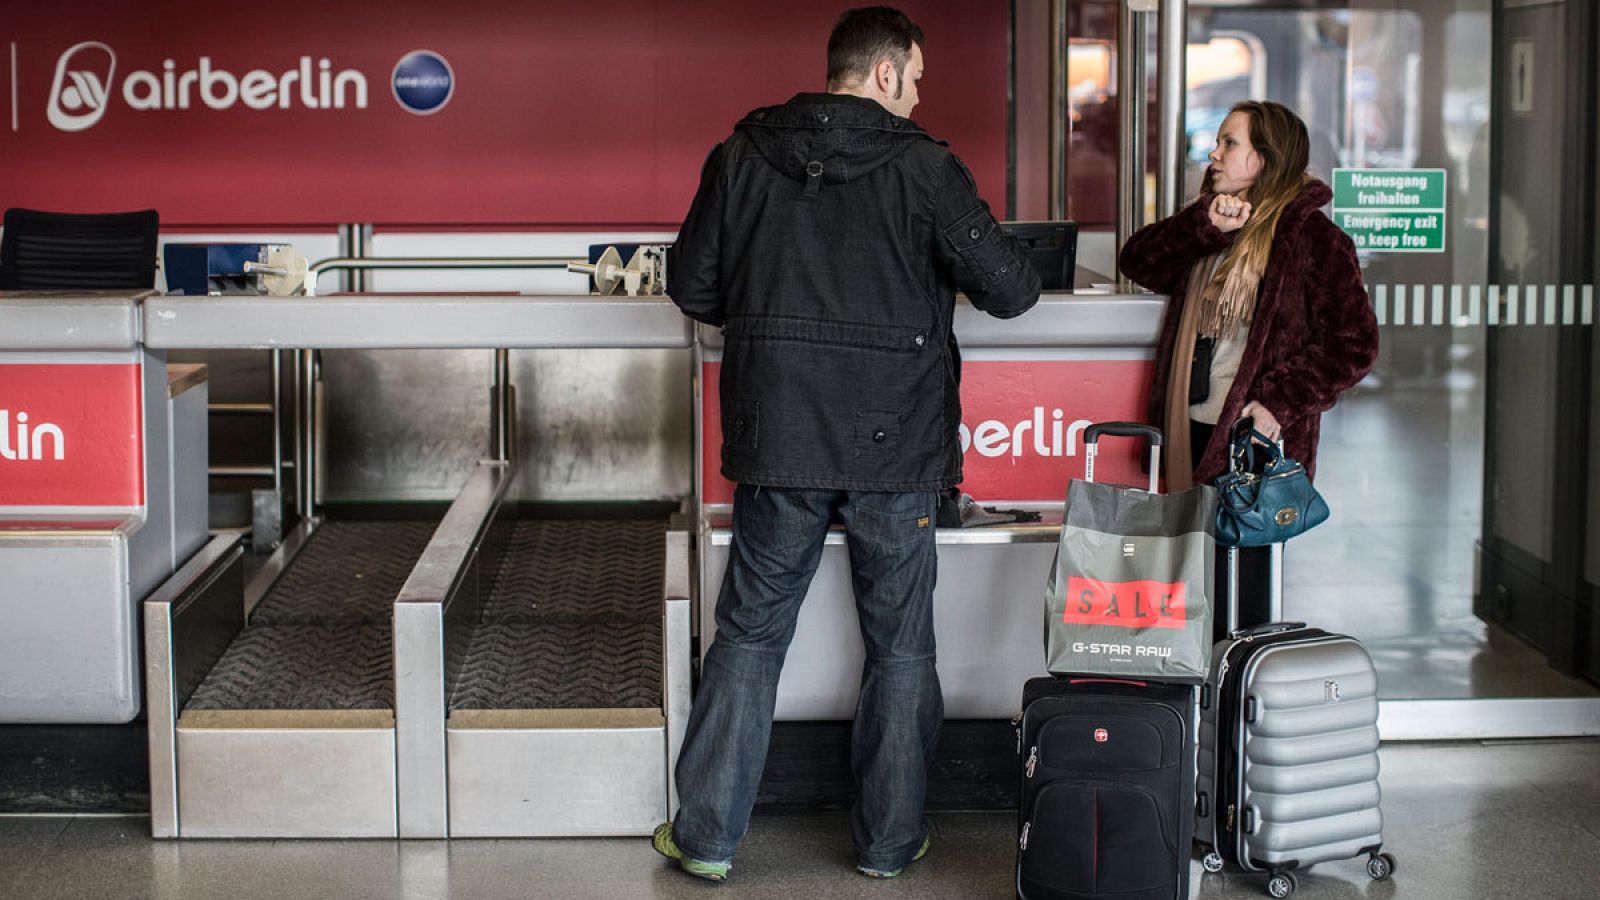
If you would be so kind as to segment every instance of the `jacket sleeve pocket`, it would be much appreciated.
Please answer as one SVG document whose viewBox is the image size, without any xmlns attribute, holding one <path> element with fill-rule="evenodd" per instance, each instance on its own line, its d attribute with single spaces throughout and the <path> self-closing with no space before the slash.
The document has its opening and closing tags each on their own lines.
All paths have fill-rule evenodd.
<svg viewBox="0 0 1600 900">
<path fill-rule="evenodd" d="M 958 281 L 964 289 L 981 291 L 1012 272 L 1019 263 L 1012 243 L 1001 231 L 997 223 L 987 209 L 979 205 L 944 230 L 944 238 L 960 260 L 964 271 Z"/>
<path fill-rule="evenodd" d="M 976 307 L 992 315 L 1007 318 L 1023 313 L 1038 301 L 1041 282 L 1027 259 L 1018 255 L 1015 242 L 1003 232 L 988 207 L 978 195 L 971 175 L 957 158 L 952 155 L 936 190 L 933 206 L 935 255 L 959 288 Z"/>
</svg>

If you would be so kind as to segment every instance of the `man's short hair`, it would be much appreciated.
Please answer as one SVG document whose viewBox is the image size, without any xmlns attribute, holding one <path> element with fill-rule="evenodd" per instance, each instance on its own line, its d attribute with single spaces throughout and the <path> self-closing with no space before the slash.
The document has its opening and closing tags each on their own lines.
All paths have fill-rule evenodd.
<svg viewBox="0 0 1600 900">
<path fill-rule="evenodd" d="M 891 7 L 866 7 L 848 10 L 841 15 L 830 36 L 828 43 L 828 89 L 834 90 L 858 84 L 869 76 L 878 61 L 889 58 L 903 82 L 906 65 L 910 58 L 912 45 L 925 45 L 923 31 L 903 13 Z"/>
</svg>

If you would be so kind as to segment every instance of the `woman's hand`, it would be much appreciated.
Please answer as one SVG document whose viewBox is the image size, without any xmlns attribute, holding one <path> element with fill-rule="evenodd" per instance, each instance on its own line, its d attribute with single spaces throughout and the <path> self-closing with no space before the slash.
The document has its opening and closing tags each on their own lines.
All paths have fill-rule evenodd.
<svg viewBox="0 0 1600 900">
<path fill-rule="evenodd" d="M 1274 442 L 1281 440 L 1282 434 L 1282 429 L 1280 424 L 1269 410 L 1257 401 L 1251 401 L 1242 409 L 1241 416 L 1254 418 L 1254 429 L 1264 435 Z"/>
<path fill-rule="evenodd" d="M 1226 194 L 1218 194 L 1214 198 L 1208 210 L 1209 218 L 1213 226 L 1225 233 L 1237 231 L 1248 221 L 1252 210 L 1251 204 L 1234 195 Z"/>
</svg>

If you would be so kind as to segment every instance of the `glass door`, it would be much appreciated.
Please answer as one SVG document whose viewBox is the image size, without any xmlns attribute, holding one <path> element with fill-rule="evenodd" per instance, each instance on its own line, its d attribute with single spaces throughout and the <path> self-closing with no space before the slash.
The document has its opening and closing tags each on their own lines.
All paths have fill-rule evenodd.
<svg viewBox="0 0 1600 900">
<path fill-rule="evenodd" d="M 1318 484 L 1334 511 L 1333 520 L 1289 544 L 1285 554 L 1285 616 L 1360 637 L 1379 665 L 1386 737 L 1600 733 L 1600 416 L 1593 411 L 1600 374 L 1593 323 L 1596 243 L 1596 8 L 1557 0 L 1413 0 L 1409 2 L 1258 2 L 1189 0 L 1186 62 L 1188 193 L 1196 191 L 1218 126 L 1233 102 L 1269 98 L 1294 108 L 1309 126 L 1313 173 L 1336 187 L 1333 215 L 1356 240 L 1382 337 L 1377 368 L 1323 417 Z M 1116 131 L 1114 79 L 1117 1 L 1066 0 L 1066 104 L 1070 127 L 1064 178 L 1069 214 L 1091 229 L 1114 220 Z"/>
<path fill-rule="evenodd" d="M 1581 425 L 1593 311 L 1592 262 L 1563 255 L 1561 244 L 1582 217 L 1562 213 L 1564 154 L 1574 152 L 1557 123 L 1565 121 L 1561 91 L 1505 83 L 1499 59 L 1537 68 L 1521 75 L 1549 85 L 1572 51 L 1562 39 L 1563 4 L 1498 11 L 1485 2 L 1427 0 L 1402 4 L 1339 4 L 1308 10 L 1191 3 L 1188 124 L 1196 187 L 1217 124 L 1233 102 L 1250 96 L 1278 100 L 1300 111 L 1312 136 L 1312 168 L 1336 187 L 1334 215 L 1356 239 L 1381 330 L 1381 356 L 1373 373 L 1324 417 L 1318 484 L 1336 511 L 1334 519 L 1285 548 L 1285 615 L 1359 636 L 1379 665 L 1383 697 L 1420 704 L 1386 704 L 1386 733 L 1520 732 L 1535 718 L 1557 731 L 1592 728 L 1600 695 L 1579 636 L 1593 628 L 1591 600 L 1578 594 L 1580 504 L 1590 443 Z M 1560 703 L 1538 716 L 1526 705 L 1463 707 L 1430 701 L 1592 698 L 1588 713 Z"/>
</svg>

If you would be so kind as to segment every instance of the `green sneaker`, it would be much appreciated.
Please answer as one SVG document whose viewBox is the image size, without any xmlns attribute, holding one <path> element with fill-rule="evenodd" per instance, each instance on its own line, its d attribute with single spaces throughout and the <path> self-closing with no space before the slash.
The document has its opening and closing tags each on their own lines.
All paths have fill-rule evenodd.
<svg viewBox="0 0 1600 900">
<path fill-rule="evenodd" d="M 726 879 L 731 868 L 731 863 L 715 863 L 698 860 L 683 852 L 673 840 L 672 825 L 669 821 L 657 827 L 653 834 L 652 845 L 656 852 L 678 862 L 682 870 L 691 875 L 715 882 L 721 882 Z"/>
<path fill-rule="evenodd" d="M 857 869 L 861 874 L 871 878 L 887 879 L 896 877 L 902 874 L 904 868 L 888 871 L 880 870 L 858 865 Z M 930 848 L 931 838 L 931 833 L 924 840 L 911 861 L 915 862 L 923 858 Z"/>
</svg>

